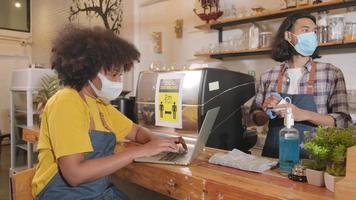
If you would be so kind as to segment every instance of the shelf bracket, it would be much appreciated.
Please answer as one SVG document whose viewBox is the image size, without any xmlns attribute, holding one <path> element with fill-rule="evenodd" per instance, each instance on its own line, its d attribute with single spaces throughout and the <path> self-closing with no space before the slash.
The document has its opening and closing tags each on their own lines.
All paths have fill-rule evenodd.
<svg viewBox="0 0 356 200">
<path fill-rule="evenodd" d="M 218 37 L 219 43 L 223 42 L 223 28 L 221 27 L 222 28 L 218 28 Z"/>
</svg>

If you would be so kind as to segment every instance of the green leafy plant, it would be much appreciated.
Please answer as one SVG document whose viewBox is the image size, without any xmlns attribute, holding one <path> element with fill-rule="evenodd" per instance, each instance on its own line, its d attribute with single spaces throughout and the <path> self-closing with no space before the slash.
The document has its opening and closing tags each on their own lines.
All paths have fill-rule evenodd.
<svg viewBox="0 0 356 200">
<path fill-rule="evenodd" d="M 46 75 L 41 80 L 41 88 L 38 93 L 38 94 L 35 98 L 34 102 L 36 105 L 37 110 L 41 113 L 49 98 L 53 96 L 59 89 L 60 88 L 59 81 L 58 77 L 56 75 L 52 76 Z"/>
<path fill-rule="evenodd" d="M 337 176 L 344 176 L 346 172 L 346 152 L 347 148 L 343 145 L 338 145 L 338 147 L 337 145 L 332 153 L 331 151 L 330 160 L 331 161 L 329 164 L 326 169 L 327 172 L 332 175 Z"/>
<path fill-rule="evenodd" d="M 320 171 L 325 170 L 326 166 L 327 158 L 329 153 L 329 149 L 325 147 L 324 146 L 322 141 L 324 141 L 319 138 L 323 135 L 317 132 L 314 138 L 313 139 L 310 132 L 305 132 L 306 141 L 308 141 L 304 144 L 304 148 L 311 154 L 312 161 L 308 162 L 305 163 L 307 167 L 308 168 Z"/>
<path fill-rule="evenodd" d="M 349 147 L 356 145 L 356 139 L 355 141 L 356 133 L 356 128 L 328 128 L 318 127 L 316 130 L 315 136 L 313 137 L 310 132 L 306 133 L 306 142 L 304 148 L 311 154 L 312 162 L 308 163 L 307 167 L 312 169 L 319 170 L 326 170 L 329 174 L 337 176 L 344 176 L 346 169 L 346 152 Z"/>
</svg>

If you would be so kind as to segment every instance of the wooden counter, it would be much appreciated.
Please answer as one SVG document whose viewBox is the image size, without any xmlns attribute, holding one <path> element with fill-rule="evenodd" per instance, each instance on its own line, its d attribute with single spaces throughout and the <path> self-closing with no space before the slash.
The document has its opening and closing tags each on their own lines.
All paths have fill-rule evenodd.
<svg viewBox="0 0 356 200">
<path fill-rule="evenodd" d="M 206 148 L 190 166 L 179 166 L 158 164 L 140 163 L 133 163 L 113 174 L 113 178 L 116 178 L 134 183 L 147 189 L 161 193 L 176 199 L 201 199 L 224 200 L 229 199 L 234 200 L 238 199 L 257 200 L 286 199 L 302 199 L 323 200 L 334 199 L 334 194 L 324 188 L 314 186 L 304 183 L 294 182 L 279 174 L 277 170 L 269 171 L 263 174 L 248 172 L 231 168 L 210 164 L 207 161 L 213 153 L 222 151 L 217 149 Z M 38 140 L 38 130 L 31 128 L 28 129 L 24 128 L 24 139 L 30 140 L 36 143 Z M 116 152 L 123 148 L 121 145 L 117 145 Z"/>
<path fill-rule="evenodd" d="M 356 199 L 356 146 L 353 147 L 347 149 L 347 155 L 346 177 L 342 180 L 336 183 L 335 190 L 335 196 L 337 199 L 348 200 L 352 200 Z"/>
<path fill-rule="evenodd" d="M 334 199 L 334 194 L 324 188 L 318 187 L 303 183 L 294 182 L 279 174 L 278 170 L 268 171 L 263 174 L 248 172 L 231 168 L 210 164 L 207 161 L 213 153 L 221 151 L 216 149 L 206 148 L 190 166 L 179 166 L 155 164 L 143 163 L 133 163 L 115 173 L 114 177 L 122 180 L 131 182 L 146 188 L 166 195 L 176 199 L 210 199 L 214 200 L 223 199 L 249 199 L 253 200 L 288 199 L 306 199 L 321 200 Z"/>
</svg>

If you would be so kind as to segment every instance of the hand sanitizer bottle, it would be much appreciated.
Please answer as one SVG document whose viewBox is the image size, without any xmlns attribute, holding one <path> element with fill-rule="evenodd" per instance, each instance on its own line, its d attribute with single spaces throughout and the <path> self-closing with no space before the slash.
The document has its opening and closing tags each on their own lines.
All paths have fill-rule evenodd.
<svg viewBox="0 0 356 200">
<path fill-rule="evenodd" d="M 284 119 L 284 123 L 285 127 L 279 131 L 279 168 L 284 171 L 291 172 L 294 166 L 295 165 L 299 163 L 300 156 L 299 151 L 299 143 L 300 137 L 299 132 L 297 129 L 293 128 L 294 122 L 294 121 L 291 108 L 287 108 L 286 111 L 286 115 Z"/>
</svg>

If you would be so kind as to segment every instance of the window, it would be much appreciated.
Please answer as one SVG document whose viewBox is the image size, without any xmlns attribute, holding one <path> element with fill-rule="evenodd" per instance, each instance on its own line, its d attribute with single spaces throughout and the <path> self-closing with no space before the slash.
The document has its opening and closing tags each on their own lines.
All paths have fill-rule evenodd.
<svg viewBox="0 0 356 200">
<path fill-rule="evenodd" d="M 12 30 L 26 32 L 30 32 L 30 0 L 0 0 L 0 29 Z"/>
</svg>

